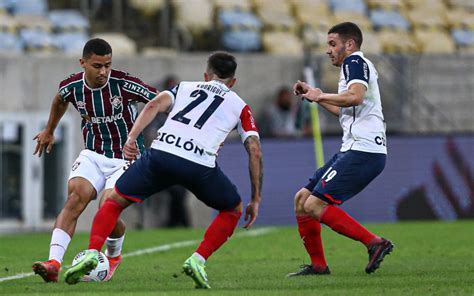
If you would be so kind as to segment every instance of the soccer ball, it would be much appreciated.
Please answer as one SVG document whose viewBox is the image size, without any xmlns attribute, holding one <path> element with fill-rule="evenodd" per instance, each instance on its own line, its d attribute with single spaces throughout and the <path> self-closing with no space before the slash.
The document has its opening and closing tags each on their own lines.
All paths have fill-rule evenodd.
<svg viewBox="0 0 474 296">
<path fill-rule="evenodd" d="M 84 276 L 81 281 L 86 282 L 99 282 L 104 281 L 109 273 L 109 262 L 107 257 L 101 252 L 100 252 L 98 258 L 99 256 L 99 262 L 96 268 L 91 271 Z M 75 256 L 73 260 L 72 265 L 73 266 L 79 262 L 86 254 L 86 251 L 81 251 Z"/>
</svg>

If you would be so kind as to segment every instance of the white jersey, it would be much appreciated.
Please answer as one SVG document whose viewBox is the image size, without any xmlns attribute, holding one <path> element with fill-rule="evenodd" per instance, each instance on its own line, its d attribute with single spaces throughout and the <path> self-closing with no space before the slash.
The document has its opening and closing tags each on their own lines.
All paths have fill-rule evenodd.
<svg viewBox="0 0 474 296">
<path fill-rule="evenodd" d="M 378 75 L 373 63 L 364 57 L 362 52 L 358 51 L 353 53 L 345 58 L 341 67 L 338 91 L 340 93 L 347 91 L 352 83 L 359 83 L 364 85 L 367 89 L 362 104 L 357 106 L 345 107 L 340 108 L 339 120 L 343 130 L 342 146 L 340 151 L 355 150 L 373 153 L 387 154 L 385 128 L 385 123 L 382 111 L 381 99 L 377 80 Z"/>
<path fill-rule="evenodd" d="M 233 129 L 237 128 L 243 142 L 251 135 L 259 136 L 253 116 L 249 107 L 236 93 L 232 91 L 224 84 L 215 80 L 207 82 L 182 82 L 168 92 L 174 100 L 169 116 L 162 127 L 158 131 L 158 135 L 150 147 L 173 154 L 208 167 L 214 167 L 219 149 L 227 136 Z"/>
</svg>

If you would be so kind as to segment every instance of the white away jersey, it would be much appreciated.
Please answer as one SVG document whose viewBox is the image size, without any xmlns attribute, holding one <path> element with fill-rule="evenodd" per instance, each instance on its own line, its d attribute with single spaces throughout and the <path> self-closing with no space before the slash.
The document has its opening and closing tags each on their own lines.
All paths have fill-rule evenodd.
<svg viewBox="0 0 474 296">
<path fill-rule="evenodd" d="M 385 128 L 385 123 L 382 111 L 381 99 L 377 80 L 378 75 L 373 63 L 364 57 L 362 52 L 358 51 L 353 53 L 345 59 L 341 68 L 338 91 L 340 93 L 347 91 L 352 83 L 361 83 L 367 88 L 362 104 L 357 106 L 345 107 L 340 108 L 339 120 L 343 130 L 343 134 L 341 151 L 355 150 L 373 153 L 387 154 Z"/>
<path fill-rule="evenodd" d="M 182 82 L 171 90 L 167 92 L 175 99 L 169 115 L 163 126 L 159 129 L 157 137 L 152 144 L 152 148 L 168 152 L 197 163 L 210 167 L 215 167 L 216 158 L 219 148 L 227 136 L 233 129 L 237 128 L 243 142 L 251 135 L 259 136 L 254 118 L 248 105 L 234 92 L 221 82 L 215 80 L 207 82 Z"/>
</svg>

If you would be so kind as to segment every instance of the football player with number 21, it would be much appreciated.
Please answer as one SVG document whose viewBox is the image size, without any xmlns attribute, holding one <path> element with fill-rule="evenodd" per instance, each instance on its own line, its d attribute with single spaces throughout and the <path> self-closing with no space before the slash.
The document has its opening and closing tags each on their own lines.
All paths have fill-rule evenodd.
<svg viewBox="0 0 474 296">
<path fill-rule="evenodd" d="M 66 272 L 66 282 L 73 284 L 79 282 L 83 275 L 94 269 L 98 261 L 98 255 L 106 238 L 111 232 L 116 221 L 124 209 L 135 202 L 142 202 L 155 193 L 175 184 L 181 184 L 192 192 L 199 200 L 219 212 L 205 232 L 204 237 L 197 249 L 184 263 L 182 267 L 184 273 L 192 278 L 196 288 L 210 288 L 205 269 L 205 261 L 232 236 L 243 210 L 243 203 L 236 187 L 221 170 L 216 161 L 217 154 L 227 136 L 232 130 L 237 129 L 248 155 L 248 162 L 251 185 L 251 199 L 245 210 L 246 229 L 250 228 L 257 217 L 259 209 L 263 174 L 262 155 L 258 131 L 249 106 L 231 89 L 236 81 L 234 77 L 237 65 L 235 57 L 225 52 L 215 52 L 208 58 L 204 81 L 192 81 L 182 82 L 171 90 L 162 92 L 145 106 L 129 134 L 124 149 L 125 156 L 131 159 L 135 158 L 139 151 L 136 145 L 136 138 L 153 119 L 158 112 L 169 112 L 169 116 L 158 132 L 157 137 L 144 155 L 133 163 L 117 182 L 113 193 L 96 214 L 91 231 L 88 253 L 81 261 Z"/>
</svg>

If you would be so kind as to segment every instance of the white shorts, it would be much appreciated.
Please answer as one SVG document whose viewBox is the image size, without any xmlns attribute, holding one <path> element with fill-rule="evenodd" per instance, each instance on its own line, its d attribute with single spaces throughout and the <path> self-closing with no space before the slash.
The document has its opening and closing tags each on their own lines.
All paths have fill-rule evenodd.
<svg viewBox="0 0 474 296">
<path fill-rule="evenodd" d="M 125 159 L 110 158 L 87 149 L 82 150 L 72 166 L 69 176 L 69 180 L 76 177 L 81 177 L 89 181 L 95 189 L 98 195 L 103 190 L 113 188 L 117 180 L 130 165 L 130 161 L 124 160 Z"/>
</svg>

